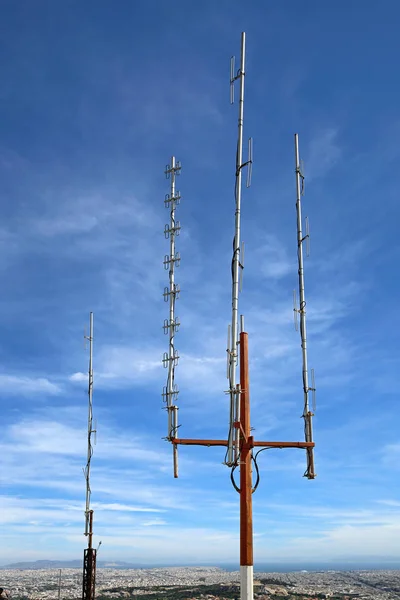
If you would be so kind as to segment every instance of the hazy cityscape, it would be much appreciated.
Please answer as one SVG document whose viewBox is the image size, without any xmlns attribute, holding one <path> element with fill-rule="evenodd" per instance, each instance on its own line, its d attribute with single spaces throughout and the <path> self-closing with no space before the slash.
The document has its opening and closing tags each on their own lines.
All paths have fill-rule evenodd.
<svg viewBox="0 0 400 600">
<path fill-rule="evenodd" d="M 166 568 L 128 569 L 98 568 L 96 579 L 96 595 L 98 599 L 117 598 L 172 598 L 211 599 L 239 598 L 239 571 L 228 571 L 215 567 L 164 567 Z M 295 598 L 299 600 L 303 598 L 334 598 L 343 600 L 351 598 L 385 600 L 400 599 L 400 570 L 295 572 L 283 573 L 255 573 L 255 598 L 261 600 L 269 598 Z M 66 568 L 61 570 L 61 587 L 60 584 L 60 569 L 4 569 L 0 571 L 0 586 L 8 591 L 12 600 L 26 599 L 33 600 L 68 600 L 82 597 L 82 569 Z"/>
</svg>

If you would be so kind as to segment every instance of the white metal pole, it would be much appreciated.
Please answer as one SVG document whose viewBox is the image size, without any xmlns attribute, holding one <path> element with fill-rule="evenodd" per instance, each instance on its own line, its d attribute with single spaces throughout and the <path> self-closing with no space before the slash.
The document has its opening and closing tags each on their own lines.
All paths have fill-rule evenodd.
<svg viewBox="0 0 400 600">
<path fill-rule="evenodd" d="M 236 77 L 231 81 L 231 85 L 236 78 L 239 79 L 240 84 L 239 101 L 238 126 L 238 136 L 236 157 L 235 206 L 235 233 L 233 245 L 232 272 L 232 309 L 231 332 L 229 363 L 230 420 L 230 426 L 228 442 L 227 464 L 234 464 L 237 454 L 237 450 L 234 446 L 235 434 L 233 423 L 235 419 L 235 409 L 237 389 L 236 382 L 238 331 L 239 276 L 240 264 L 240 238 L 241 216 L 241 201 L 243 142 L 244 100 L 245 55 L 245 32 L 242 32 L 241 41 L 241 58 L 240 69 Z"/>
</svg>

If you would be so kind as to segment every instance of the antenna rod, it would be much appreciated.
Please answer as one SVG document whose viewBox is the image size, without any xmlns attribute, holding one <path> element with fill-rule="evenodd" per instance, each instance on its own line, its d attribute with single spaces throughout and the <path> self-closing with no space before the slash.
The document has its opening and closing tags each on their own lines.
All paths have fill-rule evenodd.
<svg viewBox="0 0 400 600">
<path fill-rule="evenodd" d="M 312 418 L 313 414 L 310 410 L 309 401 L 309 391 L 315 392 L 315 387 L 309 388 L 307 349 L 306 318 L 306 305 L 304 281 L 303 246 L 304 241 L 308 241 L 308 233 L 303 237 L 302 226 L 301 197 L 303 193 L 304 185 L 304 177 L 301 171 L 299 152 L 298 133 L 294 135 L 295 150 L 296 180 L 296 186 L 297 198 L 296 202 L 297 222 L 298 271 L 299 281 L 299 291 L 300 303 L 298 311 L 300 318 L 300 328 L 302 355 L 302 368 L 303 384 L 304 404 L 303 415 L 305 427 L 305 442 L 313 442 L 312 423 Z M 305 476 L 311 479 L 315 478 L 313 448 L 306 448 L 307 456 L 307 468 Z"/>
<path fill-rule="evenodd" d="M 82 600 L 95 600 L 95 594 L 96 556 L 96 549 L 93 548 L 93 511 L 90 507 L 91 492 L 90 483 L 90 477 L 91 459 L 93 454 L 92 435 L 97 433 L 93 426 L 93 312 L 90 312 L 90 317 L 89 336 L 84 336 L 89 342 L 89 359 L 88 382 L 88 434 L 87 438 L 88 442 L 87 459 L 86 467 L 84 471 L 86 482 L 86 497 L 85 520 L 85 534 L 88 538 L 88 546 L 84 551 L 82 591 Z"/>
<path fill-rule="evenodd" d="M 170 441 L 177 437 L 178 421 L 178 408 L 175 403 L 178 395 L 178 389 L 175 383 L 175 368 L 178 362 L 179 356 L 175 347 L 175 334 L 178 330 L 180 324 L 175 315 L 175 303 L 180 291 L 175 281 L 175 266 L 179 266 L 180 260 L 180 255 L 176 252 L 175 239 L 179 234 L 180 230 L 180 224 L 176 219 L 176 207 L 179 203 L 180 199 L 180 194 L 176 190 L 176 177 L 180 174 L 181 166 L 172 155 L 170 165 L 167 165 L 165 172 L 166 176 L 170 178 L 171 182 L 170 194 L 165 197 L 165 206 L 170 209 L 170 223 L 165 226 L 164 233 L 165 237 L 170 240 L 170 253 L 164 257 L 164 267 L 169 270 L 169 287 L 165 288 L 164 293 L 164 300 L 169 302 L 169 319 L 164 321 L 164 332 L 169 335 L 169 348 L 168 353 L 164 353 L 163 364 L 168 369 L 167 384 L 163 392 L 163 397 L 166 404 L 168 415 L 168 425 L 167 440 Z M 173 445 L 173 452 L 174 477 L 178 477 L 178 461 L 177 446 Z"/>
<path fill-rule="evenodd" d="M 240 68 L 235 76 L 233 64 L 231 60 L 231 89 L 235 81 L 239 80 L 239 90 L 238 135 L 236 157 L 235 188 L 235 233 L 233 243 L 232 272 L 232 310 L 230 346 L 228 350 L 228 371 L 230 402 L 230 424 L 226 464 L 232 466 L 238 460 L 238 449 L 235 440 L 235 430 L 233 424 L 238 417 L 236 407 L 238 405 L 236 375 L 238 354 L 237 350 L 238 340 L 238 315 L 239 293 L 240 249 L 241 205 L 242 178 L 243 156 L 243 133 L 244 111 L 244 89 L 245 67 L 245 32 L 242 32 L 241 41 L 241 61 Z M 231 91 L 231 99 L 233 100 L 233 95 Z"/>
<path fill-rule="evenodd" d="M 92 529 L 93 517 L 93 513 L 90 509 L 91 490 L 90 485 L 90 477 L 91 459 L 93 454 L 92 435 L 95 432 L 93 428 L 93 312 L 90 312 L 90 317 L 89 336 L 85 336 L 89 343 L 89 360 L 88 383 L 88 437 L 87 462 L 85 471 L 86 485 L 86 498 L 85 521 L 85 535 L 88 536 L 88 548 L 92 549 L 92 539 L 93 533 Z"/>
</svg>

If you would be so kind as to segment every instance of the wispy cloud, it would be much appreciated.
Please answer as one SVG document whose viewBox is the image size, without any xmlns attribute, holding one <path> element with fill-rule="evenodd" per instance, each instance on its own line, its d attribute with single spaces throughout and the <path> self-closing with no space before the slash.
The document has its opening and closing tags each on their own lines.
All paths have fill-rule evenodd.
<svg viewBox="0 0 400 600">
<path fill-rule="evenodd" d="M 37 378 L 18 375 L 12 375 L 0 374 L 0 394 L 10 396 L 20 395 L 24 396 L 41 395 L 51 396 L 60 394 L 62 391 L 62 387 L 57 383 L 52 382 L 48 379 L 44 377 L 37 377 Z"/>
<path fill-rule="evenodd" d="M 275 235 L 270 234 L 263 236 L 262 244 L 251 254 L 254 261 L 250 269 L 262 274 L 267 279 L 279 279 L 284 277 L 295 270 L 295 257 L 290 257 L 285 246 Z"/>
<path fill-rule="evenodd" d="M 310 182 L 314 179 L 325 177 L 335 166 L 338 162 L 342 153 L 342 149 L 338 141 L 339 132 L 337 128 L 331 127 L 317 131 L 311 139 L 305 154 L 305 173 L 307 177 L 307 182 Z"/>
</svg>

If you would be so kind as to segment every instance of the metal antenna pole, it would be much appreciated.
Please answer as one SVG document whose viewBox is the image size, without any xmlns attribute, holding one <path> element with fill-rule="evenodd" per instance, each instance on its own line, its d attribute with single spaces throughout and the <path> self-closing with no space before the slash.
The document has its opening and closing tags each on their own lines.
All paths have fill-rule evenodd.
<svg viewBox="0 0 400 600">
<path fill-rule="evenodd" d="M 232 315 L 230 329 L 228 329 L 228 365 L 227 374 L 229 381 L 230 409 L 230 423 L 228 437 L 228 445 L 225 463 L 229 466 L 236 464 L 239 457 L 237 439 L 234 424 L 239 419 L 239 392 L 236 380 L 236 374 L 238 358 L 237 346 L 238 342 L 238 315 L 239 293 L 239 274 L 244 265 L 240 258 L 241 251 L 240 240 L 241 214 L 242 168 L 249 164 L 248 183 L 249 187 L 250 181 L 252 159 L 251 140 L 249 140 L 249 157 L 247 162 L 243 163 L 243 138 L 244 102 L 245 54 L 245 32 L 242 32 L 241 41 L 241 61 L 239 70 L 235 75 L 234 57 L 231 58 L 231 74 L 230 78 L 231 104 L 234 100 L 234 82 L 239 79 L 239 101 L 238 124 L 238 134 L 236 156 L 235 185 L 235 233 L 233 241 L 232 274 Z"/>
<path fill-rule="evenodd" d="M 92 549 L 92 537 L 93 533 L 90 528 L 90 500 L 91 496 L 90 479 L 91 458 L 93 454 L 92 435 L 95 431 L 93 429 L 93 312 L 90 312 L 89 336 L 84 336 L 89 342 L 89 360 L 88 383 L 88 435 L 87 439 L 88 443 L 87 448 L 87 462 L 85 470 L 86 488 L 85 528 L 85 536 L 88 536 L 88 547 Z"/>
<path fill-rule="evenodd" d="M 93 453 L 92 436 L 96 431 L 93 427 L 93 312 L 90 312 L 89 336 L 85 335 L 85 339 L 89 341 L 89 360 L 88 383 L 88 432 L 87 439 L 88 443 L 87 456 L 87 463 L 84 471 L 86 482 L 85 534 L 88 538 L 88 546 L 84 552 L 83 581 L 82 596 L 83 600 L 94 600 L 95 596 L 96 551 L 93 547 L 93 511 L 90 507 L 91 492 L 90 483 L 90 476 L 91 460 Z"/>
<path fill-rule="evenodd" d="M 59 569 L 59 573 L 58 590 L 58 600 L 60 600 L 61 596 L 61 575 L 62 571 L 63 570 Z"/>
<path fill-rule="evenodd" d="M 253 523 L 252 500 L 252 471 L 251 467 L 253 438 L 251 436 L 250 413 L 249 375 L 248 352 L 248 334 L 244 332 L 242 325 L 240 336 L 240 385 L 241 389 L 240 400 L 240 444 L 241 448 L 240 455 L 240 594 L 241 600 L 253 600 Z"/>
<path fill-rule="evenodd" d="M 304 191 L 304 177 L 301 170 L 299 155 L 298 133 L 294 135 L 295 153 L 295 164 L 297 200 L 296 201 L 297 223 L 298 272 L 299 282 L 299 308 L 295 305 L 294 311 L 300 315 L 300 330 L 302 354 L 302 371 L 304 403 L 303 415 L 305 427 L 305 442 L 313 442 L 312 425 L 312 421 L 313 413 L 310 409 L 309 402 L 309 392 L 315 393 L 315 385 L 309 386 L 308 371 L 307 346 L 306 319 L 306 305 L 304 281 L 303 247 L 303 243 L 309 241 L 308 222 L 306 220 L 306 235 L 303 235 L 302 226 L 301 197 Z M 305 475 L 308 479 L 315 479 L 314 464 L 313 447 L 306 448 L 307 458 L 307 467 Z M 312 381 L 314 379 L 312 371 Z"/>
<path fill-rule="evenodd" d="M 180 256 L 175 247 L 175 238 L 180 234 L 180 223 L 175 218 L 176 208 L 180 201 L 180 194 L 176 190 L 176 177 L 180 174 L 181 166 L 172 155 L 171 162 L 165 169 L 166 177 L 171 179 L 170 194 L 166 195 L 164 203 L 166 207 L 170 209 L 170 223 L 165 225 L 164 232 L 165 238 L 170 240 L 170 253 L 164 257 L 164 268 L 169 271 L 169 287 L 164 288 L 164 300 L 169 303 L 169 319 L 164 320 L 164 332 L 169 335 L 169 353 L 164 353 L 163 364 L 168 369 L 167 384 L 163 390 L 163 396 L 168 414 L 168 425 L 167 440 L 171 441 L 176 437 L 178 426 L 178 407 L 175 403 L 179 392 L 175 380 L 175 368 L 178 363 L 179 357 L 175 347 L 175 334 L 179 328 L 179 320 L 175 315 L 175 302 L 180 292 L 179 287 L 175 282 L 175 267 L 180 265 Z M 178 459 L 177 446 L 173 445 L 174 478 L 178 478 Z"/>
</svg>

